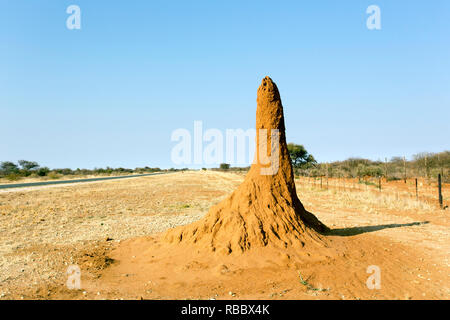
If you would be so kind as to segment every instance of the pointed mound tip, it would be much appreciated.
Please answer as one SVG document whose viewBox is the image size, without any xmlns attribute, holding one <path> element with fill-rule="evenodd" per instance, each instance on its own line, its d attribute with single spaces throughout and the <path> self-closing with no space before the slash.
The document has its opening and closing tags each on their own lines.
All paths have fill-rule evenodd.
<svg viewBox="0 0 450 320">
<path fill-rule="evenodd" d="M 272 79 L 268 76 L 267 76 L 263 78 L 261 84 L 262 87 L 266 87 L 266 86 L 270 87 L 275 85 L 276 86 Z"/>
<path fill-rule="evenodd" d="M 260 86 L 258 89 L 258 98 L 268 99 L 269 101 L 280 100 L 280 97 L 278 89 L 275 83 L 269 76 L 265 76 L 267 77 L 263 78 Z"/>
</svg>

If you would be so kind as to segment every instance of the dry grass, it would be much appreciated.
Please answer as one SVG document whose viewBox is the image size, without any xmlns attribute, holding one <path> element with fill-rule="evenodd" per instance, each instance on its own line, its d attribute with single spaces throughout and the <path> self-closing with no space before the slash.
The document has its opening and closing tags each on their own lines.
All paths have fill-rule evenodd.
<svg viewBox="0 0 450 320">
<path fill-rule="evenodd" d="M 64 283 L 66 265 L 74 262 L 78 252 L 87 246 L 97 245 L 109 237 L 116 241 L 160 232 L 172 227 L 189 223 L 202 217 L 212 205 L 218 202 L 233 190 L 243 179 L 242 175 L 219 172 L 201 171 L 169 174 L 103 182 L 98 182 L 52 187 L 6 190 L 0 191 L 0 296 L 6 298 L 17 298 L 21 292 L 27 297 L 32 297 L 34 288 L 43 284 Z M 307 209 L 313 212 L 330 227 L 337 228 L 398 223 L 402 224 L 427 220 L 429 224 L 412 228 L 385 229 L 378 233 L 421 248 L 426 247 L 431 258 L 448 267 L 449 233 L 448 211 L 442 210 L 427 201 L 417 201 L 413 198 L 401 195 L 402 189 L 397 193 L 379 192 L 375 190 L 340 190 L 336 188 L 323 189 L 301 180 L 297 184 L 299 197 Z"/>
<path fill-rule="evenodd" d="M 61 272 L 66 264 L 73 263 L 75 252 L 84 246 L 94 244 L 108 237 L 119 240 L 160 232 L 172 227 L 190 223 L 201 218 L 212 204 L 218 202 L 232 190 L 235 184 L 233 177 L 203 172 L 201 173 L 178 173 L 104 182 L 98 182 L 59 186 L 4 190 L 0 191 L 0 295 L 10 293 L 6 288 L 17 285 L 24 287 L 31 286 L 43 280 L 48 281 L 63 276 Z"/>
<path fill-rule="evenodd" d="M 433 205 L 428 202 L 417 200 L 414 198 L 402 196 L 401 192 L 392 194 L 387 192 L 381 192 L 374 190 L 346 190 L 346 191 L 334 189 L 321 189 L 311 185 L 297 187 L 300 192 L 309 193 L 318 193 L 330 197 L 332 203 L 339 203 L 342 207 L 363 209 L 365 211 L 370 212 L 377 209 L 383 210 L 384 209 L 405 211 L 414 210 L 425 213 L 430 213 L 438 210 L 437 205 Z"/>
</svg>

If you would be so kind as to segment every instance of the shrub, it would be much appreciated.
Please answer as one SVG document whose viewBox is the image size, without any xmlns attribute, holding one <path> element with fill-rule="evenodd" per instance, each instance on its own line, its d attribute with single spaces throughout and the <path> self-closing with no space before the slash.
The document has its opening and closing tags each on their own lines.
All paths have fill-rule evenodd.
<svg viewBox="0 0 450 320">
<path fill-rule="evenodd" d="M 221 163 L 223 164 L 220 164 L 220 169 L 224 170 L 228 170 L 230 168 L 230 164 L 225 163 Z"/>
<path fill-rule="evenodd" d="M 11 173 L 5 177 L 10 181 L 16 181 L 20 179 L 22 177 L 19 174 L 15 173 Z"/>
<path fill-rule="evenodd" d="M 47 167 L 42 167 L 38 169 L 36 173 L 37 173 L 38 176 L 46 176 L 50 171 L 51 170 Z"/>
<path fill-rule="evenodd" d="M 54 180 L 61 178 L 62 175 L 57 173 L 58 172 L 52 171 L 48 173 L 47 176 L 51 179 L 56 179 Z"/>
</svg>

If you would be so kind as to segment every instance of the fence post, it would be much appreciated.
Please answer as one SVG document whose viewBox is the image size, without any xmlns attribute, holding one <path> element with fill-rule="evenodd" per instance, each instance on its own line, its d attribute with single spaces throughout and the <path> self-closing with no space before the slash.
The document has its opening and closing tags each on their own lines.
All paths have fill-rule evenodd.
<svg viewBox="0 0 450 320">
<path fill-rule="evenodd" d="M 385 157 L 385 177 L 387 183 L 388 181 L 388 176 L 387 161 L 387 157 Z"/>
<path fill-rule="evenodd" d="M 416 200 L 418 200 L 418 180 L 419 179 L 415 178 L 415 184 L 416 196 Z"/>
<path fill-rule="evenodd" d="M 403 157 L 404 173 L 404 182 L 406 185 L 407 181 L 406 166 L 406 159 L 404 155 Z"/>
<path fill-rule="evenodd" d="M 380 176 L 378 180 L 380 181 L 378 181 L 379 183 L 378 188 L 379 186 L 379 190 L 381 193 L 381 178 Z"/>
<path fill-rule="evenodd" d="M 439 200 L 440 208 L 443 209 L 443 204 L 442 189 L 441 178 L 441 174 L 438 174 L 438 184 Z"/>
</svg>

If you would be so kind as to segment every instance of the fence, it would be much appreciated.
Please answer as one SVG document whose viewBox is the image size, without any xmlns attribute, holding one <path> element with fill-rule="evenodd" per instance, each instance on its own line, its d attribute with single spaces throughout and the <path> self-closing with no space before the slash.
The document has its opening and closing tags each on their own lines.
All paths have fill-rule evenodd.
<svg viewBox="0 0 450 320">
<path fill-rule="evenodd" d="M 442 209 L 447 209 L 449 205 L 445 205 L 449 199 L 448 195 L 444 196 L 444 187 L 446 191 L 450 190 L 449 185 L 442 183 L 441 175 L 439 173 L 437 180 L 422 178 L 413 178 L 391 181 L 387 181 L 381 177 L 360 179 L 361 178 L 342 178 L 344 177 L 330 178 L 325 176 L 315 177 L 311 177 L 299 176 L 300 183 L 305 183 L 313 186 L 319 189 L 333 189 L 340 192 L 353 192 L 368 191 L 396 195 L 397 198 L 402 197 L 406 197 L 413 198 L 417 201 L 422 201 L 434 205 L 438 205 Z"/>
</svg>

